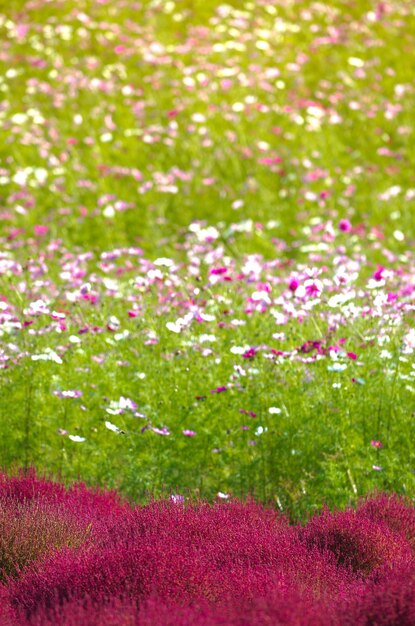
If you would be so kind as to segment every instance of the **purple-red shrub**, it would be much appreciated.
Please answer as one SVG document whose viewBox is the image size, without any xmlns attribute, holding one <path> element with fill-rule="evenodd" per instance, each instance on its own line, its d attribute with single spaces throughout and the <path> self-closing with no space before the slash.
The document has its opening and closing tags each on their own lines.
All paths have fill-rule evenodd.
<svg viewBox="0 0 415 626">
<path fill-rule="evenodd" d="M 203 503 L 186 506 L 160 501 L 135 510 L 128 521 L 112 532 L 112 545 L 82 548 L 76 551 L 64 550 L 20 577 L 10 588 L 10 598 L 13 606 L 29 615 L 45 607 L 89 596 L 93 601 L 103 602 L 113 597 L 127 595 L 141 603 L 154 594 L 167 600 L 187 604 L 202 600 L 219 605 L 233 601 L 252 601 L 271 590 L 283 594 L 296 590 L 321 597 L 336 594 L 344 594 L 353 582 L 350 576 L 339 571 L 333 558 L 321 554 L 315 549 L 308 550 L 298 537 L 296 528 L 290 527 L 282 516 L 253 502 L 208 505 Z"/>
<path fill-rule="evenodd" d="M 296 534 L 275 512 L 265 510 L 253 503 L 242 504 L 238 503 L 210 506 L 203 504 L 184 506 L 162 501 L 138 509 L 103 541 L 105 545 L 75 551 L 64 550 L 20 578 L 10 589 L 12 602 L 29 613 L 41 606 L 50 606 L 55 602 L 89 595 L 96 600 L 127 593 L 139 601 L 155 592 L 167 598 L 188 601 L 197 598 L 204 598 L 216 602 L 243 592 L 248 596 L 253 596 L 279 573 L 281 580 L 286 578 L 283 569 L 293 551 Z"/>
<path fill-rule="evenodd" d="M 358 504 L 356 510 L 356 514 L 359 518 L 363 517 L 373 523 L 381 522 L 387 525 L 393 532 L 403 534 L 411 545 L 413 551 L 415 551 L 415 509 L 409 499 L 395 494 L 378 494 L 362 500 Z"/>
<path fill-rule="evenodd" d="M 368 579 L 364 592 L 356 594 L 348 599 L 344 608 L 342 626 L 414 626 L 415 622 L 415 569 L 412 561 L 393 567 L 388 564 L 378 570 L 375 575 Z"/>
<path fill-rule="evenodd" d="M 40 501 L 31 501 L 24 503 L 11 501 L 6 508 L 0 498 L 0 581 L 5 581 L 10 576 L 14 576 L 21 572 L 26 565 L 41 558 L 52 551 L 65 546 L 78 547 L 88 539 L 90 528 L 85 521 L 76 516 L 74 511 L 63 510 L 61 506 L 54 504 L 46 504 Z"/>
<path fill-rule="evenodd" d="M 212 605 L 205 601 L 184 605 L 170 602 L 161 596 L 153 596 L 139 607 L 133 600 L 119 599 L 114 598 L 104 603 L 98 603 L 89 599 L 71 601 L 60 607 L 49 610 L 43 609 L 31 617 L 29 621 L 21 621 L 18 626 L 102 626 L 176 626 L 296 626 L 340 626 L 337 616 L 329 605 L 320 603 L 291 590 L 283 593 L 273 590 L 264 596 L 260 596 L 248 602 L 243 598 L 219 605 Z"/>
<path fill-rule="evenodd" d="M 332 513 L 325 509 L 321 514 L 313 519 L 300 531 L 300 535 L 305 544 L 309 548 L 315 547 L 322 553 L 332 554 L 340 567 L 350 570 L 355 574 L 363 577 L 367 576 L 377 568 L 387 563 L 397 562 L 405 560 L 411 545 L 401 532 L 394 532 L 388 524 L 379 517 L 370 519 L 366 515 L 358 514 L 354 510 Z"/>
<path fill-rule="evenodd" d="M 76 483 L 67 488 L 63 485 L 37 476 L 33 470 L 10 477 L 0 472 L 0 527 L 6 529 L 0 538 L 0 580 L 3 576 L 2 563 L 9 560 L 8 554 L 17 551 L 21 556 L 22 563 L 32 561 L 31 550 L 34 558 L 53 548 L 69 545 L 73 547 L 79 545 L 87 538 L 93 539 L 94 544 L 105 541 L 107 534 L 123 520 L 127 519 L 132 510 L 129 504 L 115 492 L 89 489 L 82 483 Z M 28 550 L 27 559 L 23 554 Z"/>
<path fill-rule="evenodd" d="M 123 514 L 128 505 L 117 492 L 89 488 L 81 482 L 75 483 L 68 487 L 60 483 L 37 476 L 32 468 L 25 472 L 20 472 L 13 477 L 0 472 L 0 501 L 4 502 L 8 501 L 26 503 L 33 500 L 51 503 L 58 503 L 65 506 L 75 508 L 83 515 L 89 515 L 97 519 L 101 516 Z"/>
<path fill-rule="evenodd" d="M 33 500 L 60 501 L 67 496 L 67 490 L 63 484 L 56 482 L 37 476 L 34 469 L 30 469 L 25 472 L 21 471 L 16 475 L 9 475 L 0 471 L 0 497 L 3 502 L 7 501 L 24 503 Z"/>
<path fill-rule="evenodd" d="M 113 494 L 91 491 L 81 484 L 67 489 L 31 475 L 10 478 L 0 475 L 0 556 L 4 581 L 0 586 L 0 626 L 97 626 L 102 623 L 111 626 L 218 626 L 392 626 L 413 626 L 415 622 L 414 508 L 409 501 L 392 496 L 379 495 L 360 502 L 355 510 L 333 513 L 326 510 L 303 526 L 290 526 L 286 518 L 277 512 L 253 502 L 230 501 L 221 503 L 159 501 L 133 508 Z"/>
<path fill-rule="evenodd" d="M 0 626 L 124 626 L 137 626 L 139 612 L 135 602 L 130 599 L 123 599 L 113 598 L 106 602 L 95 602 L 86 597 L 81 600 L 69 601 L 63 605 L 58 604 L 50 608 L 44 608 L 27 619 L 21 614 L 5 614 L 5 622 L 0 607 Z"/>
</svg>

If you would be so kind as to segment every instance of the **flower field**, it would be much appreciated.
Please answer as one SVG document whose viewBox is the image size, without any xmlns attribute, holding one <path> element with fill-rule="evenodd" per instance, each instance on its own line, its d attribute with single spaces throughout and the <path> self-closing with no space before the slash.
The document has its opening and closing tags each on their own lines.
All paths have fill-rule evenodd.
<svg viewBox="0 0 415 626">
<path fill-rule="evenodd" d="M 0 480 L 1 526 L 0 561 L 0 623 L 9 626 L 86 625 L 223 625 L 280 624 L 284 626 L 392 626 L 412 626 L 415 619 L 414 508 L 409 502 L 396 496 L 379 495 L 359 502 L 356 508 L 333 513 L 326 510 L 303 525 L 290 525 L 283 514 L 250 501 L 218 502 L 210 505 L 202 501 L 188 503 L 173 496 L 141 506 L 131 506 L 113 493 L 88 490 L 81 482 L 66 490 L 63 485 L 38 478 L 32 473 L 9 478 L 3 474 Z"/>
<path fill-rule="evenodd" d="M 328 505 L 344 506 L 374 489 L 414 495 L 415 327 L 414 201 L 413 86 L 415 20 L 412 1 L 366 2 L 255 1 L 222 3 L 211 1 L 16 0 L 0 4 L 0 201 L 0 359 L 2 390 L 0 397 L 0 457 L 3 468 L 35 466 L 67 481 L 76 479 L 117 489 L 138 501 L 165 491 L 208 498 L 251 495 L 300 517 Z"/>
<path fill-rule="evenodd" d="M 0 0 L 0 626 L 13 626 L 186 626 L 413 626 L 415 622 L 415 449 L 415 153 L 414 132 L 415 10 L 412 0 L 228 0 Z"/>
<path fill-rule="evenodd" d="M 15 0 L 0 3 L 0 364 L 0 463 L 5 471 L 33 467 L 68 484 L 76 479 L 113 489 L 140 503 L 170 492 L 176 498 L 232 501 L 250 495 L 300 520 L 327 505 L 343 508 L 375 490 L 413 497 L 415 485 L 414 417 L 415 411 L 415 271 L 414 86 L 415 12 L 411 0 L 314 2 L 307 0 L 220 2 L 213 0 L 56 0 Z M 83 542 L 83 532 L 75 520 L 70 542 Z M 52 544 L 61 538 L 58 520 L 51 530 Z M 33 524 L 45 524 L 41 509 Z"/>
</svg>

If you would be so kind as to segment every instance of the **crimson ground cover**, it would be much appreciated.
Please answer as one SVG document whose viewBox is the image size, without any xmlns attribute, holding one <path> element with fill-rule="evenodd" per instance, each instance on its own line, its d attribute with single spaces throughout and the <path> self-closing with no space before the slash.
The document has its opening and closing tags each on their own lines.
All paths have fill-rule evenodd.
<svg viewBox="0 0 415 626">
<path fill-rule="evenodd" d="M 380 494 L 359 501 L 355 508 L 332 512 L 327 509 L 303 524 L 290 524 L 288 518 L 273 507 L 259 504 L 252 500 L 220 499 L 213 503 L 184 499 L 174 494 L 143 506 L 129 503 L 113 492 L 94 491 L 76 483 L 70 488 L 38 477 L 31 472 L 12 477 L 2 474 L 0 483 L 1 537 L 0 549 L 1 601 L 0 623 L 8 626 L 97 624 L 126 625 L 168 624 L 239 625 L 261 624 L 349 626 L 354 625 L 411 626 L 415 617 L 415 509 L 407 499 Z"/>
</svg>

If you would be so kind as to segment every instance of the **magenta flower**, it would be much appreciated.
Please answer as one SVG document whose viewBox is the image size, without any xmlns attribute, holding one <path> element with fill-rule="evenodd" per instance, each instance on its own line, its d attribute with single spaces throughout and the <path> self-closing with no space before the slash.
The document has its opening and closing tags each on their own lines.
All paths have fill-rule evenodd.
<svg viewBox="0 0 415 626">
<path fill-rule="evenodd" d="M 160 429 L 155 427 L 152 427 L 151 430 L 155 433 L 163 436 L 167 436 L 171 434 L 167 427 L 164 427 Z"/>
<path fill-rule="evenodd" d="M 248 359 L 252 360 L 255 356 L 257 352 L 258 351 L 254 348 L 252 347 L 250 348 L 242 354 L 242 358 Z"/>
<path fill-rule="evenodd" d="M 323 285 L 321 281 L 318 279 L 307 279 L 304 284 L 305 290 L 305 294 L 309 297 L 318 297 L 321 293 L 323 289 Z"/>
<path fill-rule="evenodd" d="M 321 343 L 323 342 L 319 341 L 308 340 L 303 344 L 301 345 L 299 349 L 301 352 L 306 354 L 312 352 L 313 350 L 317 350 L 320 353 L 324 352 L 323 351 Z"/>
<path fill-rule="evenodd" d="M 383 278 L 383 273 L 385 270 L 386 269 L 382 266 L 378 266 L 377 270 L 373 273 L 373 278 L 377 281 L 381 281 Z"/>
<path fill-rule="evenodd" d="M 228 389 L 227 388 L 226 386 L 220 386 L 212 390 L 210 390 L 210 393 L 215 394 L 224 392 Z"/>
<path fill-rule="evenodd" d="M 378 449 L 382 448 L 384 447 L 380 440 L 372 440 L 370 445 Z"/>
<path fill-rule="evenodd" d="M 343 232 L 349 232 L 352 230 L 352 226 L 351 222 L 347 219 L 341 219 L 339 223 L 339 229 Z"/>
<path fill-rule="evenodd" d="M 191 430 L 186 429 L 182 431 L 182 433 L 184 436 L 191 437 L 198 435 L 197 434 L 196 432 Z"/>
<path fill-rule="evenodd" d="M 48 226 L 42 225 L 35 225 L 34 227 L 34 231 L 36 236 L 42 236 L 46 235 L 49 229 Z"/>
<path fill-rule="evenodd" d="M 347 352 L 347 357 L 353 360 L 356 360 L 357 359 L 357 355 L 353 352 Z"/>
</svg>

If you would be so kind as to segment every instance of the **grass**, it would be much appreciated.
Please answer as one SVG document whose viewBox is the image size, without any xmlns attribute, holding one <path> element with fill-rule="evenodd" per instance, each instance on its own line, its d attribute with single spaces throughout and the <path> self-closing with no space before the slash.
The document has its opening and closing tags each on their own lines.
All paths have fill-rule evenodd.
<svg viewBox="0 0 415 626">
<path fill-rule="evenodd" d="M 376 487 L 413 496 L 415 464 L 413 449 L 414 373 L 413 365 L 414 211 L 413 85 L 415 24 L 412 3 L 396 0 L 383 4 L 335 1 L 325 5 L 305 2 L 101 2 L 50 2 L 0 2 L 0 89 L 3 97 L 0 106 L 0 360 L 4 392 L 0 399 L 1 464 L 45 469 L 67 480 L 78 479 L 118 488 L 137 499 L 169 490 L 212 498 L 218 493 L 253 494 L 301 517 L 326 503 L 341 507 Z"/>
</svg>

